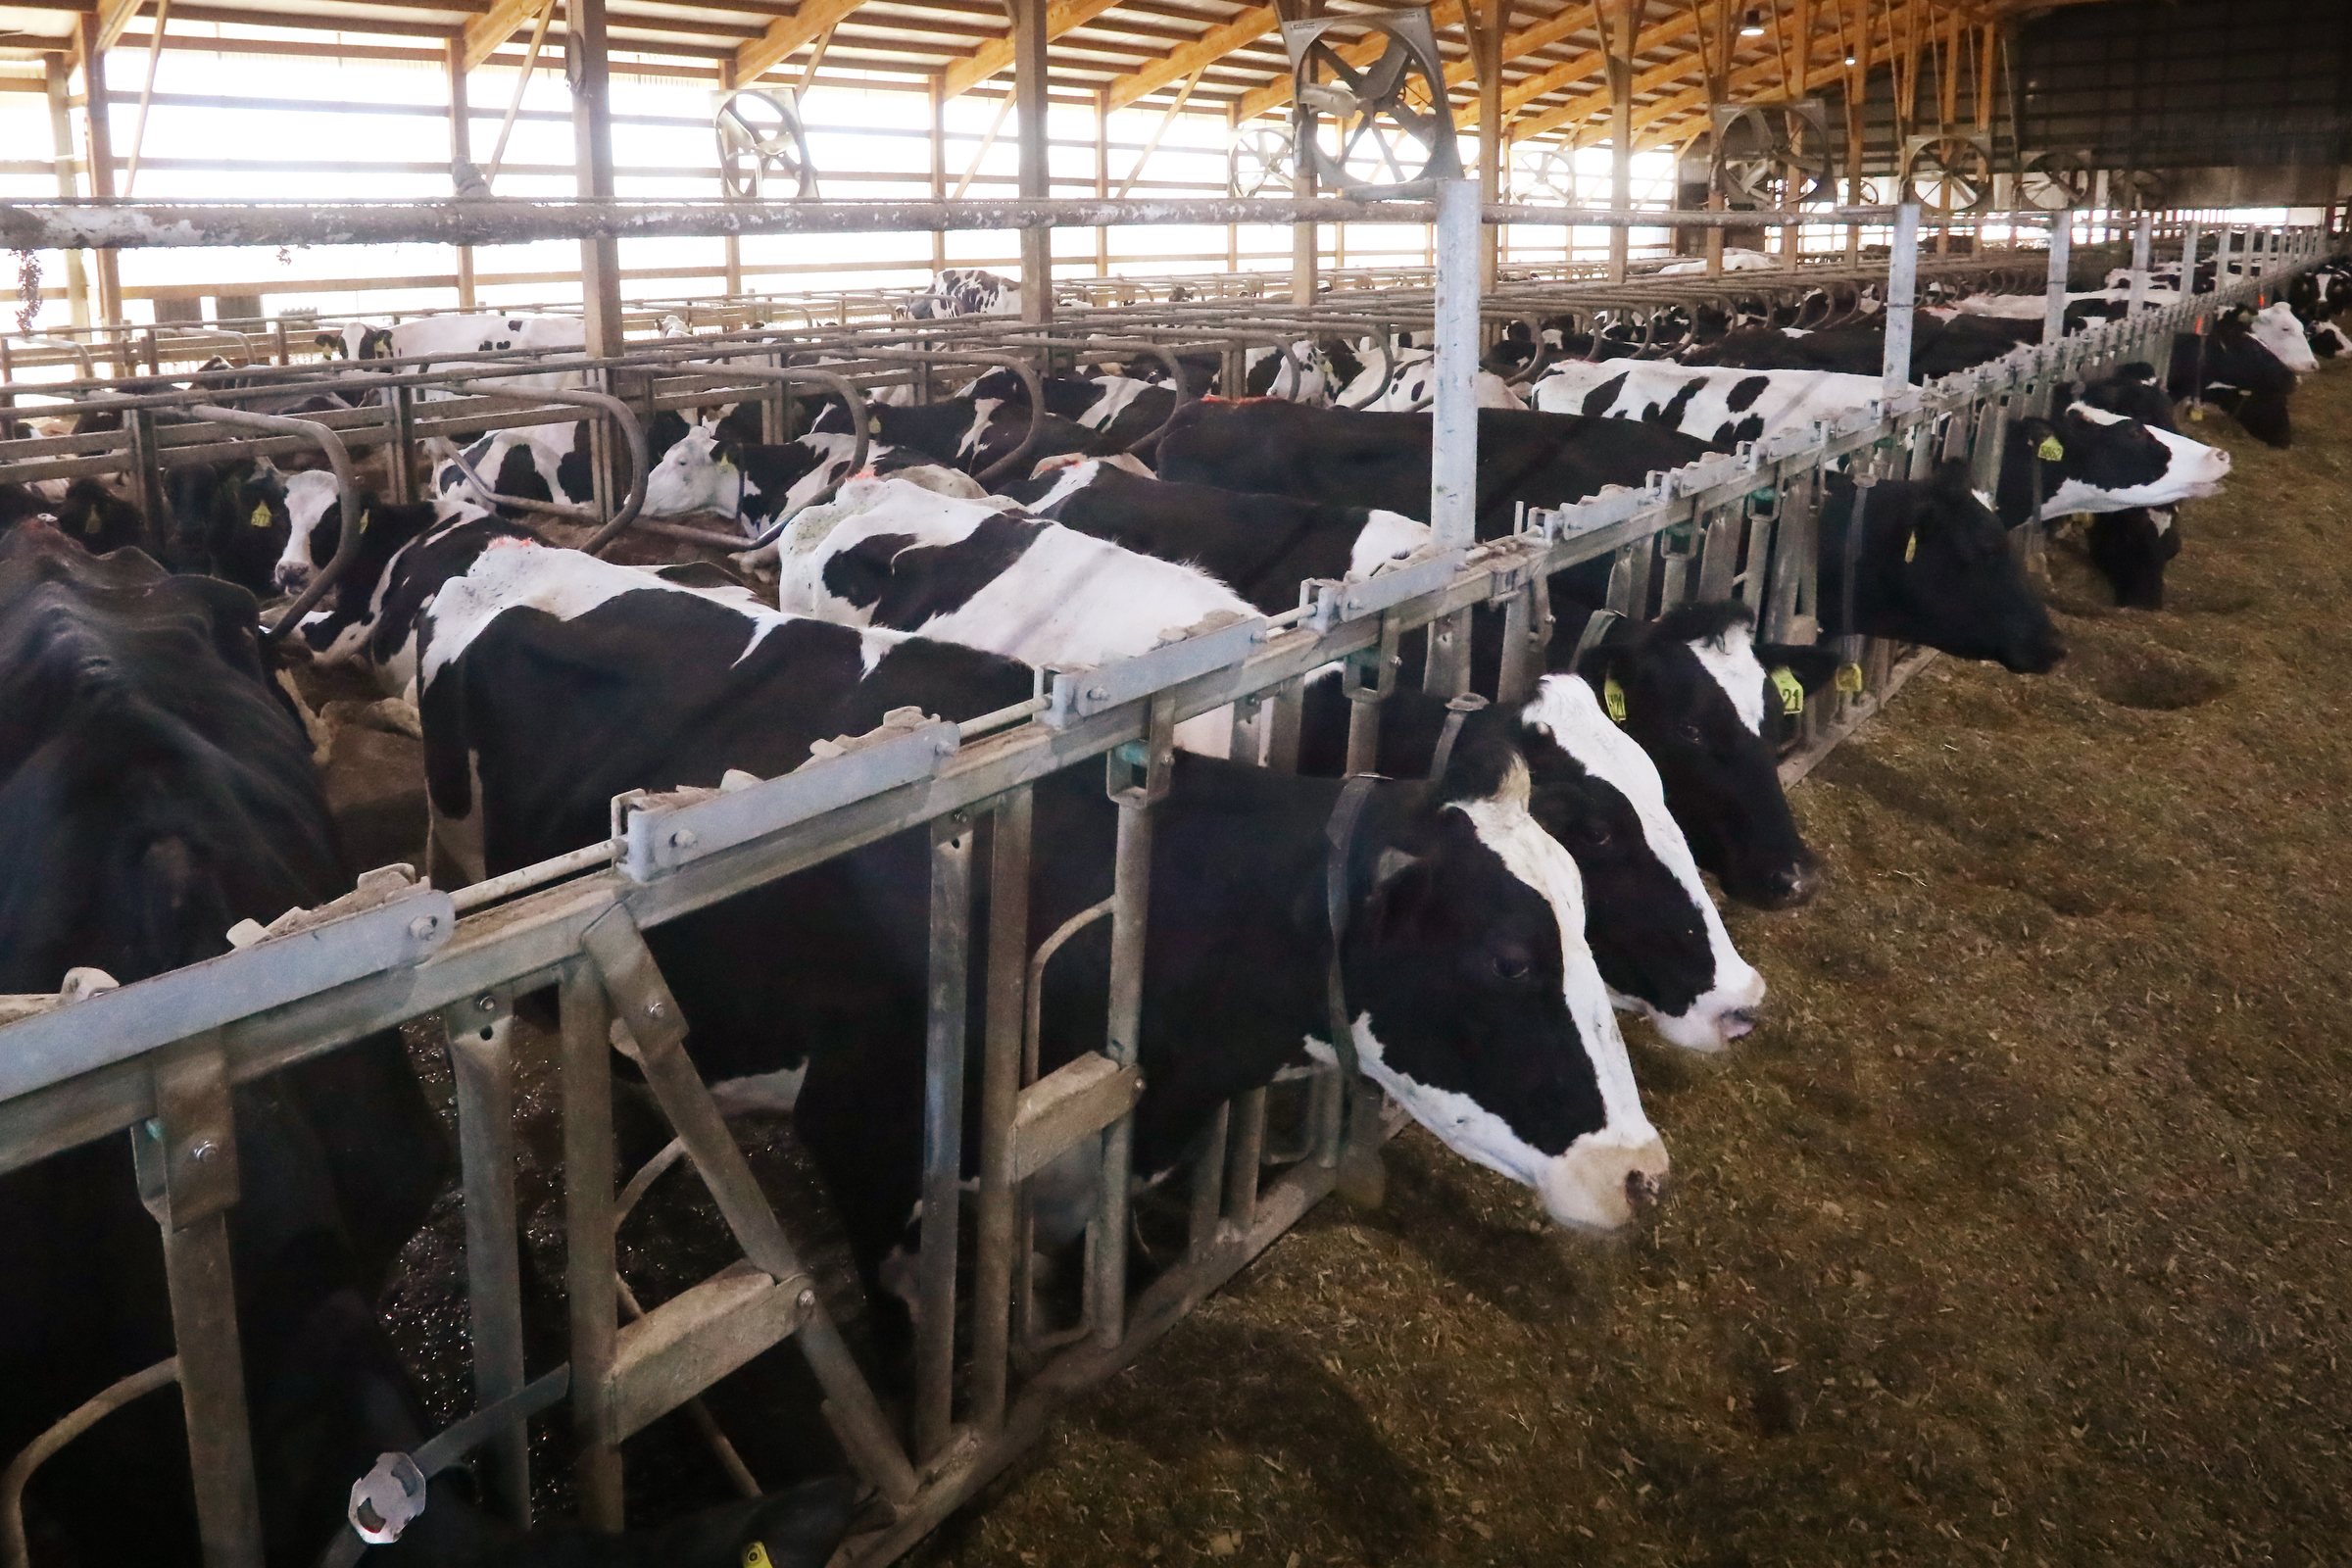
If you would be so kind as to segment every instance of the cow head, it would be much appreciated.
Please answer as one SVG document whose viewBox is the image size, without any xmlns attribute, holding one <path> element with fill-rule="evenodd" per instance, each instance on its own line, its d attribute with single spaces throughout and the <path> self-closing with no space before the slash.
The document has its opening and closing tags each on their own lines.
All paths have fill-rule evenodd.
<svg viewBox="0 0 2352 1568">
<path fill-rule="evenodd" d="M 2171 506 L 2215 494 L 2230 469 L 2230 454 L 2087 401 L 2076 401 L 2054 419 L 2032 417 L 2018 420 L 2009 432 L 1999 482 L 1999 512 L 2010 526 L 2030 519 L 2038 477 L 2041 521 L 2069 514 Z"/>
<path fill-rule="evenodd" d="M 2247 323 L 2249 334 L 2277 357 L 2287 369 L 2298 375 L 2314 374 L 2320 366 L 2306 338 L 2303 324 L 2288 302 L 2282 300 L 2252 314 Z"/>
<path fill-rule="evenodd" d="M 1836 659 L 1823 649 L 1754 642 L 1752 611 L 1738 603 L 1702 603 L 1682 606 L 1652 623 L 1617 625 L 1574 669 L 1586 681 L 1656 767 L 1666 805 L 1698 864 L 1715 874 L 1727 896 L 1762 908 L 1783 908 L 1804 903 L 1818 887 L 1818 864 L 1794 825 L 1779 781 L 1775 756 L 1788 720 L 1772 671 L 1786 668 L 1803 691 L 1816 691 L 1834 674 Z M 1571 647 L 1583 623 L 1568 615 L 1559 634 Z"/>
<path fill-rule="evenodd" d="M 2251 312 L 2222 317 L 2204 345 L 2201 396 L 2228 412 L 2248 433 L 2278 449 L 2291 446 L 2290 395 L 2298 380 L 2275 352 L 2253 334 Z M 2177 341 L 2176 366 L 2185 354 L 2195 354 L 2193 338 L 2184 337 Z"/>
<path fill-rule="evenodd" d="M 732 514 L 739 508 L 744 488 L 737 449 L 719 438 L 716 421 L 704 421 L 693 426 L 673 442 L 647 477 L 643 512 L 650 516 L 712 511 Z"/>
<path fill-rule="evenodd" d="M 390 329 L 360 323 L 352 323 L 338 329 L 322 330 L 314 339 L 325 359 L 345 358 L 356 361 L 389 358 L 393 355 L 393 334 Z"/>
<path fill-rule="evenodd" d="M 1693 1051 L 1716 1052 L 1752 1029 L 1767 988 L 1761 976 L 1738 954 L 1703 883 L 1685 835 L 1667 807 L 1660 771 L 1639 745 L 1607 717 L 1589 685 L 1572 674 L 1545 675 L 1535 697 L 1515 716 L 1533 779 L 1531 809 L 1537 820 L 1576 860 L 1591 917 L 1587 933 L 1600 973 L 1619 1009 L 1642 1011 L 1669 1043 Z"/>
<path fill-rule="evenodd" d="M 285 481 L 283 502 L 287 522 L 286 540 L 272 570 L 273 585 L 281 593 L 292 595 L 306 590 L 319 569 L 332 560 L 339 544 L 341 524 L 340 492 L 332 472 L 314 470 L 293 475 Z"/>
<path fill-rule="evenodd" d="M 1442 781 L 1386 786 L 1351 845 L 1346 875 L 1350 906 L 1342 969 L 1355 1046 L 1365 1073 L 1457 1152 L 1536 1189 L 1554 1221 L 1584 1230 L 1616 1230 L 1655 1200 L 1669 1164 L 1661 1139 L 1645 1118 L 1605 988 L 1583 937 L 1586 922 L 1577 864 L 1530 814 L 1530 774 L 1525 760 L 1499 731 L 1466 734 Z M 1329 1048 L 1315 1041 L 1309 1049 L 1329 1060 Z"/>
<path fill-rule="evenodd" d="M 1871 491 L 1853 604 L 1859 625 L 1843 625 L 1841 607 L 1824 582 L 1824 618 L 1837 610 L 1840 631 L 1923 644 L 1959 658 L 1991 661 L 2020 673 L 2047 673 L 2065 654 L 2065 645 L 2009 549 L 2007 531 L 1983 495 L 1970 489 L 1965 462 L 1943 463 L 1930 482 L 1883 482 Z M 1832 497 L 1850 526 L 1853 487 L 1841 476 L 1833 476 Z M 1825 567 L 1843 550 L 1843 527 L 1823 544 Z M 2012 441 L 2039 439 L 2012 432 Z M 2004 489 L 2010 482 L 2010 464 L 2004 467 Z M 2032 508 L 2021 502 L 2020 517 Z"/>
<path fill-rule="evenodd" d="M 2135 419 L 2154 428 L 2179 434 L 2177 409 L 2171 396 L 2158 379 L 2154 367 L 2146 362 L 2134 362 L 2118 367 L 2110 375 L 2083 385 L 2072 399 L 2061 394 L 2060 403 L 2070 407 L 2079 402 L 2098 410 Z"/>
<path fill-rule="evenodd" d="M 72 481 L 63 498 L 48 510 L 59 529 L 93 555 L 102 555 L 126 547 L 154 550 L 140 507 L 113 493 L 97 478 L 85 476 Z"/>
</svg>

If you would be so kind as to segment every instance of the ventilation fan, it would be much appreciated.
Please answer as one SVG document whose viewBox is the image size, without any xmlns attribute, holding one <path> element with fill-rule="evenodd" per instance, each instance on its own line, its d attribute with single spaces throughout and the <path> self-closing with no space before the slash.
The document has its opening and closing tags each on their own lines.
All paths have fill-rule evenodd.
<svg viewBox="0 0 2352 1568">
<path fill-rule="evenodd" d="M 1229 191 L 1236 198 L 1254 197 L 1270 185 L 1286 184 L 1292 177 L 1294 151 L 1290 130 L 1274 124 L 1259 124 L 1237 131 L 1229 151 Z"/>
<path fill-rule="evenodd" d="M 1359 14 L 1287 22 L 1281 26 L 1294 71 L 1293 145 L 1325 191 L 1371 200 L 1430 195 L 1430 181 L 1462 177 L 1443 61 L 1426 9 L 1415 7 L 1378 15 Z M 1335 33 L 1355 43 L 1354 54 L 1385 38 L 1376 57 L 1359 69 L 1332 39 Z"/>
<path fill-rule="evenodd" d="M 1713 153 L 1710 164 L 1710 185 L 1732 210 L 1785 210 L 1835 196 L 1831 144 L 1826 114 L 1818 99 L 1802 99 L 1774 104 L 1718 106 L 1713 112 Z"/>
<path fill-rule="evenodd" d="M 720 105 L 714 119 L 722 185 L 729 197 L 748 200 L 813 199 L 817 193 L 817 179 L 797 107 L 797 95 L 790 89 L 746 89 L 731 92 Z"/>
<path fill-rule="evenodd" d="M 1899 182 L 1905 200 L 1919 203 L 1925 213 L 1938 214 L 1972 212 L 1988 205 L 1991 192 L 1991 158 L 1984 140 L 1974 136 L 1949 134 L 1935 136 L 1914 136 L 1907 144 Z"/>
</svg>

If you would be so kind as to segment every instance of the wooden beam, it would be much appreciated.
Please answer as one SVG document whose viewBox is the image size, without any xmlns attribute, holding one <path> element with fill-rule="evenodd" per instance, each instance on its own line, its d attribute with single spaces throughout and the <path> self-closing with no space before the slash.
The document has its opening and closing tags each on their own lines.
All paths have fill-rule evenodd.
<svg viewBox="0 0 2352 1568">
<path fill-rule="evenodd" d="M 1637 131 L 1705 102 L 1704 89 L 1690 89 L 1639 110 L 1635 117 Z M 1767 61 L 1733 74 L 1733 101 L 1738 101 L 1740 88 L 1750 87 L 1774 77 L 1778 64 Z M 1805 92 L 1837 80 L 1845 71 L 1841 58 L 1837 62 L 1816 67 L 1804 84 Z M 1932 21 L 1935 15 L 1929 0 L 1909 0 L 1908 4 L 1896 8 L 1892 19 L 1898 26 L 1910 23 L 1915 16 Z M 1672 139 L 1671 133 L 1650 138 L 1651 145 Z"/>
<path fill-rule="evenodd" d="M 1537 114 L 1521 123 L 1516 133 L 1522 139 L 1584 120 L 1607 107 L 1607 94 L 1603 91 L 1587 94 Z M 1633 90 L 1636 94 L 1650 91 L 1695 73 L 1704 75 L 1704 64 L 1697 53 L 1653 67 L 1634 77 Z M 1724 102 L 1739 101 L 1740 91 L 1769 80 L 1785 81 L 1779 58 L 1770 57 L 1729 74 Z M 1683 109 L 1708 101 L 1705 82 L 1665 101 L 1673 106 L 1652 105 L 1636 110 L 1636 129 Z M 1816 68 L 1805 79 L 1814 84 L 1833 79 L 1842 70 L 1841 55 L 1836 68 Z M 1724 0 L 1724 4 L 1739 9 L 1740 0 Z M 1686 13 L 1684 21 L 1688 31 L 1691 15 Z M 1645 46 L 1637 40 L 1637 51 Z"/>
<path fill-rule="evenodd" d="M 1535 99 L 1584 79 L 1602 75 L 1605 70 L 1605 53 L 1597 50 L 1586 52 L 1505 87 L 1502 100 L 1505 113 L 1514 112 Z M 1700 27 L 1700 16 L 1688 8 L 1641 33 L 1635 40 L 1633 52 L 1636 57 L 1675 42 Z M 1677 77 L 1690 70 L 1690 59 L 1674 62 Z M 1475 123 L 1476 114 L 1474 105 L 1466 116 L 1457 114 L 1457 118 Z M 1522 136 L 1529 133 L 1523 128 L 1517 133 Z M 1643 90 L 1638 80 L 1636 90 Z M 1664 67 L 1652 68 L 1653 74 Z"/>
<path fill-rule="evenodd" d="M 1011 67 L 1015 48 L 1009 34 L 983 42 L 970 57 L 950 63 L 943 75 L 943 92 L 952 99 Z M 1120 0 L 1050 0 L 1046 24 L 1049 41 L 1080 26 L 1116 5 Z"/>
<path fill-rule="evenodd" d="M 1271 4 L 1250 8 L 1224 24 L 1148 64 L 1135 73 L 1114 78 L 1109 87 L 1109 107 L 1114 110 L 1128 106 L 1161 87 L 1188 77 L 1228 54 L 1274 30 L 1279 23 L 1275 9 Z"/>
<path fill-rule="evenodd" d="M 94 48 L 99 52 L 112 48 L 129 23 L 142 8 L 145 0 L 100 0 L 98 7 L 98 24 Z"/>
<path fill-rule="evenodd" d="M 463 36 L 463 70 L 469 71 L 480 66 L 517 31 L 535 19 L 541 9 L 541 0 L 495 0 L 488 13 L 466 24 Z"/>
<path fill-rule="evenodd" d="M 736 52 L 736 74 L 739 84 L 749 85 L 767 71 L 781 64 L 802 47 L 828 31 L 858 7 L 858 0 L 805 0 L 793 17 L 781 18 L 770 24 L 763 35 L 743 44 Z"/>
</svg>

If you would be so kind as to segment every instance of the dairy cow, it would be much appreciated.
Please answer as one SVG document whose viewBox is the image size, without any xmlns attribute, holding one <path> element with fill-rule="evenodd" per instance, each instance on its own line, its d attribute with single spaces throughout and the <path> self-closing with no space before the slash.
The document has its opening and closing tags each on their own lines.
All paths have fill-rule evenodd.
<svg viewBox="0 0 2352 1568">
<path fill-rule="evenodd" d="M 2288 448 L 2292 436 L 2289 399 L 2298 381 L 2294 373 L 2255 333 L 2245 312 L 2223 316 L 2205 336 L 2187 333 L 2175 336 L 2167 376 L 2167 387 L 2176 399 L 2212 405 L 2237 420 L 2250 434 L 2275 448 Z"/>
<path fill-rule="evenodd" d="M 0 846 L 11 873 L 0 893 L 0 991 L 88 994 L 225 953 L 230 925 L 327 902 L 347 885 L 304 736 L 263 669 L 252 596 L 218 580 L 170 574 L 135 550 L 94 560 L 44 524 L 0 540 Z M 415 1451 L 430 1429 L 421 1401 L 371 1304 L 401 1247 L 429 1210 L 447 1159 L 440 1132 L 395 1035 L 386 1032 L 232 1090 L 237 1204 L 229 1211 L 229 1244 L 264 1543 L 270 1563 L 310 1563 L 341 1529 L 352 1484 L 386 1451 Z M 173 1353 L 163 1255 L 121 1137 L 84 1144 L 0 1178 L 0 1453 L 15 1455 L 43 1428 L 120 1378 Z M 185 1430 L 176 1399 L 151 1396 L 108 1416 L 35 1471 L 24 1501 L 34 1561 L 107 1561 L 130 1539 L 158 1560 L 195 1562 L 203 1553 L 191 1501 Z M 615 1568 L 736 1568 L 755 1548 L 793 1568 L 821 1564 L 848 1525 L 849 1489 L 833 1482 L 598 1544 Z M 516 1540 L 446 1474 L 429 1483 L 429 1506 L 383 1554 L 391 1562 L 547 1566 L 577 1559 L 578 1538 L 558 1531 Z"/>
<path fill-rule="evenodd" d="M 1029 442 L 1026 458 L 1032 461 L 1071 453 L 1092 455 L 1109 449 L 1113 443 L 1073 420 L 1020 404 L 993 398 L 956 397 L 914 407 L 867 407 L 869 436 L 885 445 L 921 454 L 915 461 L 940 464 L 980 474 Z M 850 434 L 853 428 L 847 409 L 831 403 L 811 421 L 810 434 Z"/>
<path fill-rule="evenodd" d="M 1340 392 L 1337 401 L 1346 408 L 1376 412 L 1408 412 L 1429 407 L 1436 393 L 1436 372 L 1434 349 L 1406 349 L 1392 352 L 1385 367 L 1378 364 L 1362 371 Z M 1491 369 L 1481 368 L 1474 373 L 1473 389 L 1476 405 L 1483 409 L 1525 410 L 1528 406 L 1501 376 Z"/>
<path fill-rule="evenodd" d="M 1424 414 L 1370 414 L 1264 400 L 1245 403 L 1197 403 L 1179 411 L 1159 448 L 1159 473 L 1169 479 L 1311 501 L 1384 509 L 1425 520 L 1429 510 L 1431 417 Z M 1615 421 L 1516 410 L 1483 410 L 1479 425 L 1478 530 L 1480 537 L 1497 537 L 1514 527 L 1516 505 L 1554 506 L 1596 493 L 1607 484 L 1641 484 L 1649 472 L 1683 466 L 1707 451 L 1704 444 L 1682 434 Z"/>
<path fill-rule="evenodd" d="M 1544 412 L 1638 420 L 1685 432 L 1722 451 L 1772 433 L 1849 414 L 1886 395 L 1882 378 L 1823 370 L 1729 369 L 1645 361 L 1571 362 L 1548 371 L 1533 388 L 1532 406 Z"/>
<path fill-rule="evenodd" d="M 1018 315 L 1021 308 L 1019 283 L 981 269 L 943 269 L 926 290 L 908 297 L 902 305 L 894 306 L 892 315 L 906 318 L 932 319 L 977 315 Z"/>
<path fill-rule="evenodd" d="M 585 323 L 582 318 L 526 313 L 476 312 L 416 318 L 386 328 L 357 321 L 318 333 L 316 340 L 327 359 L 346 359 L 365 368 L 370 361 L 420 358 L 423 363 L 399 367 L 402 371 L 459 368 L 474 365 L 486 370 L 501 368 L 494 362 L 473 361 L 473 355 L 518 350 L 552 353 L 585 352 Z M 573 369 L 506 373 L 486 378 L 484 384 L 519 390 L 561 390 L 583 385 L 583 372 Z M 428 399 L 460 395 L 450 389 L 430 388 L 420 394 Z"/>
</svg>

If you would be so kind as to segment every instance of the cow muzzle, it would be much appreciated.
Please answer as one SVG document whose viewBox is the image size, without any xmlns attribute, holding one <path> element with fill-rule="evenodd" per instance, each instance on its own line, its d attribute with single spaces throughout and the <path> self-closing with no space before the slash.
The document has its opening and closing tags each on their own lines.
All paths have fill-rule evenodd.
<svg viewBox="0 0 2352 1568">
<path fill-rule="evenodd" d="M 1553 1221 L 1571 1229 L 1603 1233 L 1619 1230 L 1651 1211 L 1663 1198 L 1670 1163 L 1661 1139 L 1645 1125 L 1631 1134 L 1609 1129 L 1580 1137 L 1565 1153 L 1547 1162 L 1534 1184 Z"/>
</svg>

